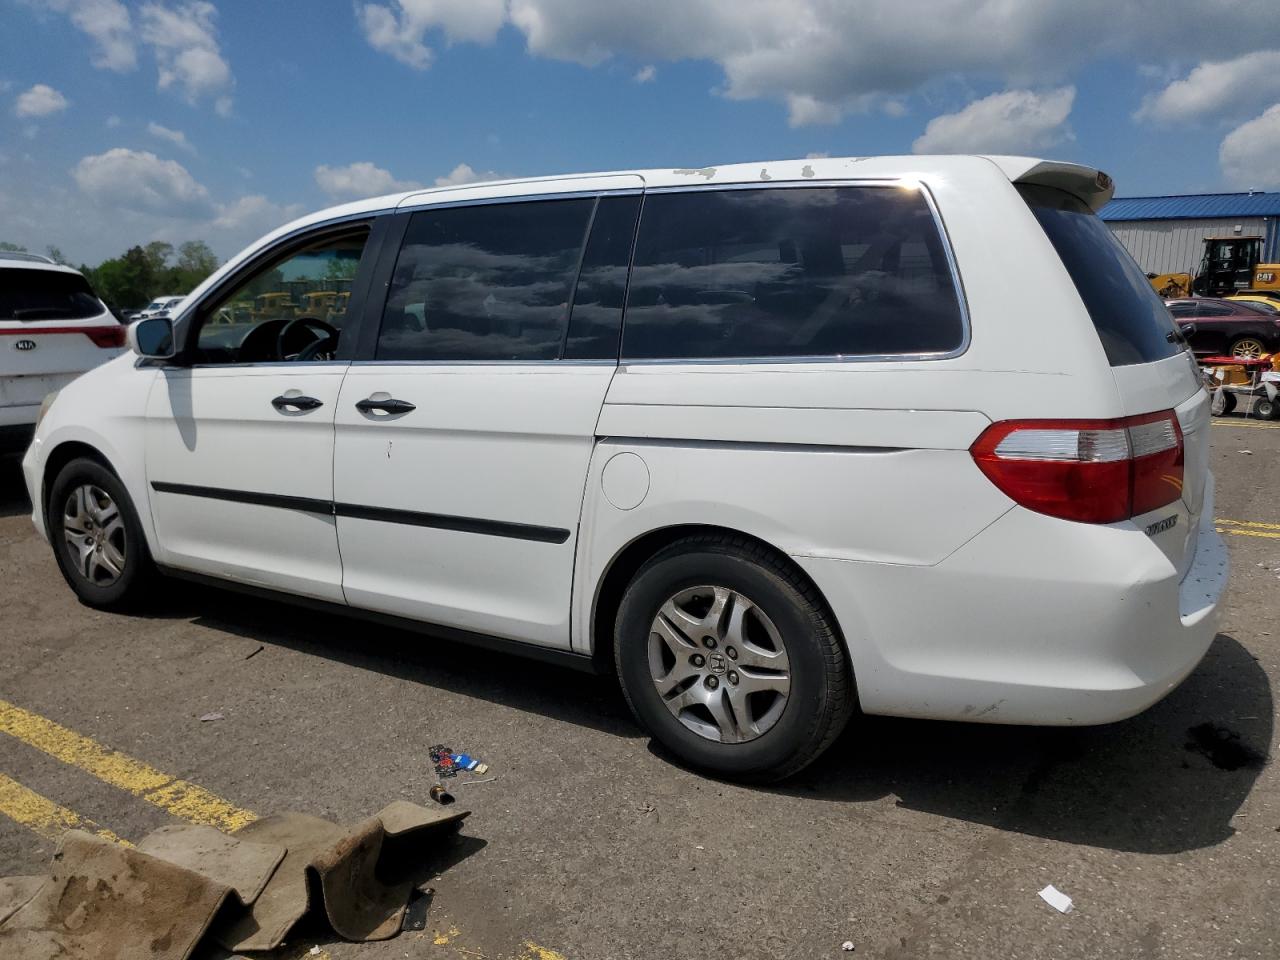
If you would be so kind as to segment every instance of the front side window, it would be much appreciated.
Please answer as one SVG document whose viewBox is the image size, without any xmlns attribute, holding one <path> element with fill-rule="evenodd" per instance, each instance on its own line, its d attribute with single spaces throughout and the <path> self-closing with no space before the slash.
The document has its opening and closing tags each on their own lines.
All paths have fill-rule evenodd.
<svg viewBox="0 0 1280 960">
<path fill-rule="evenodd" d="M 352 287 L 368 235 L 367 227 L 357 231 L 318 241 L 258 269 L 223 296 L 201 310 L 197 338 L 197 362 L 204 364 L 331 360 L 336 353 L 347 321 Z"/>
<path fill-rule="evenodd" d="M 885 186 L 799 187 L 678 192 L 645 197 L 625 313 L 623 356 L 629 359 L 678 359 L 945 354 L 961 347 L 964 335 L 961 306 L 936 220 L 920 189 Z"/>
<path fill-rule="evenodd" d="M 0 320 L 18 320 L 83 319 L 101 315 L 105 309 L 93 292 L 83 275 L 51 270 L 16 268 L 0 268 Z"/>
<path fill-rule="evenodd" d="M 486 204 L 420 211 L 412 215 L 393 274 L 376 350 L 378 360 L 483 361 L 552 361 L 562 356 L 574 284 L 595 199 L 573 199 Z"/>
</svg>

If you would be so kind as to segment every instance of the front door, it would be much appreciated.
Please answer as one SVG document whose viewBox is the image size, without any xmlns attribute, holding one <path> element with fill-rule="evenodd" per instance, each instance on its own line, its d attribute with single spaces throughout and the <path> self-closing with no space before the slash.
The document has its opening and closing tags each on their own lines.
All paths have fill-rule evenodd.
<svg viewBox="0 0 1280 960">
<path fill-rule="evenodd" d="M 232 281 L 198 307 L 183 366 L 166 366 L 148 398 L 146 443 L 147 474 L 159 550 L 157 560 L 166 566 L 325 600 L 342 601 L 341 567 L 332 508 L 333 422 L 346 365 L 342 357 L 349 296 L 369 233 L 364 226 L 301 241 Z"/>
<path fill-rule="evenodd" d="M 337 407 L 334 495 L 347 601 L 357 606 L 476 632 L 567 649 L 574 556 L 586 474 L 604 395 L 615 371 L 627 266 L 640 197 L 635 194 L 430 208 L 411 214 L 393 271 L 375 349 L 368 361 L 354 363 L 343 384 Z"/>
</svg>

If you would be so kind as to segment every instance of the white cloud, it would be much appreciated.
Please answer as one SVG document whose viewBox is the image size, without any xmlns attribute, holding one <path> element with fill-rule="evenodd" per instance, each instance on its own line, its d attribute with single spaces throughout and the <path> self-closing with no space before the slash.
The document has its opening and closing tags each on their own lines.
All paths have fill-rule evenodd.
<svg viewBox="0 0 1280 960">
<path fill-rule="evenodd" d="M 207 95 L 217 97 L 215 107 L 221 116 L 229 114 L 232 105 L 227 92 L 235 85 L 229 64 L 221 55 L 217 34 L 217 9 L 206 0 L 191 0 L 173 8 L 160 3 L 149 3 L 140 8 L 141 36 L 154 50 L 159 69 L 159 87 L 163 90 L 177 88 L 192 105 Z"/>
<path fill-rule="evenodd" d="M 469 165 L 465 163 L 459 163 L 446 175 L 435 178 L 434 182 L 435 186 L 440 187 L 462 185 L 475 182 L 498 179 L 498 175 L 491 171 L 477 172 Z"/>
<path fill-rule="evenodd" d="M 1219 160 L 1224 176 L 1232 186 L 1247 189 L 1280 189 L 1280 133 L 1280 103 L 1277 103 L 1258 116 L 1229 132 L 1220 145 Z"/>
<path fill-rule="evenodd" d="M 15 106 L 15 114 L 20 117 L 35 118 L 48 116 L 66 109 L 69 102 L 63 94 L 46 84 L 36 84 L 16 97 Z"/>
<path fill-rule="evenodd" d="M 195 148 L 188 140 L 184 132 L 171 129 L 154 122 L 149 122 L 147 129 L 148 133 L 155 137 L 165 140 L 184 150 L 192 153 L 196 152 Z"/>
<path fill-rule="evenodd" d="M 317 184 L 324 192 L 336 198 L 364 198 L 417 189 L 422 186 L 418 182 L 397 180 L 388 170 L 378 167 L 373 162 L 363 161 L 340 167 L 321 165 L 315 168 L 314 177 Z"/>
<path fill-rule="evenodd" d="M 121 118 L 117 115 L 110 115 L 105 122 L 105 126 L 110 129 L 118 128 L 122 122 Z"/>
<path fill-rule="evenodd" d="M 1050 146 L 1072 136 L 1066 124 L 1075 98 L 1075 87 L 1068 86 L 1040 94 L 1027 90 L 1012 90 L 994 94 L 972 102 L 958 112 L 939 116 L 929 121 L 924 132 L 912 145 L 915 153 L 1019 153 Z"/>
<path fill-rule="evenodd" d="M 1135 117 L 1161 122 L 1178 123 L 1217 113 L 1236 115 L 1280 94 L 1280 50 L 1258 50 L 1227 61 L 1201 63 L 1184 78 L 1171 82 L 1160 92 L 1145 99 Z"/>
<path fill-rule="evenodd" d="M 1000 78 L 1016 90 L 1060 83 L 1072 70 L 1102 57 L 1124 57 L 1141 62 L 1185 57 L 1187 23 L 1196 23 L 1196 49 L 1204 58 L 1230 58 L 1245 50 L 1280 46 L 1280 18 L 1274 17 L 1275 0 L 1237 0 L 1216 6 L 1208 23 L 1202 0 L 1147 0 L 1117 5 L 1111 0 L 1041 0 L 1035 3 L 959 0 L 653 0 L 640 4 L 601 3 L 597 0 L 508 0 L 505 20 L 523 33 L 529 54 L 593 66 L 617 56 L 643 64 L 698 59 L 718 64 L 725 78 L 718 92 L 731 99 L 771 99 L 787 106 L 792 124 L 828 123 L 871 107 L 897 111 L 903 97 L 929 81 L 969 71 Z M 387 0 L 359 4 L 356 12 L 370 44 L 415 67 L 427 67 L 432 57 L 432 30 L 440 30 L 448 42 L 492 39 L 504 23 L 502 0 L 452 4 L 445 0 Z"/>
<path fill-rule="evenodd" d="M 434 52 L 425 42 L 428 32 L 440 31 L 447 42 L 490 42 L 506 20 L 506 0 L 470 0 L 462 4 L 455 0 L 393 0 L 389 3 L 363 3 L 356 6 L 357 19 L 369 45 L 416 69 L 424 69 L 429 66 Z"/>
<path fill-rule="evenodd" d="M 171 217 L 191 217 L 209 215 L 213 210 L 207 189 L 193 178 L 186 168 L 175 161 L 161 159 L 151 152 L 114 148 L 103 153 L 82 158 L 71 173 L 82 193 L 101 206 Z"/>
<path fill-rule="evenodd" d="M 45 0 L 44 5 L 57 12 L 68 14 L 74 26 L 93 39 L 96 45 L 96 52 L 92 62 L 97 67 L 122 72 L 134 69 L 136 64 L 133 24 L 128 9 L 118 0 Z"/>
<path fill-rule="evenodd" d="M 642 67 L 634 74 L 633 79 L 636 83 L 643 84 L 651 82 L 656 78 L 656 68 L 653 64 L 649 64 Z"/>
<path fill-rule="evenodd" d="M 263 195 L 250 195 L 239 198 L 230 204 L 218 204 L 212 223 L 213 229 L 263 234 L 299 216 L 303 209 L 300 204 L 282 205 L 273 202 Z"/>
</svg>

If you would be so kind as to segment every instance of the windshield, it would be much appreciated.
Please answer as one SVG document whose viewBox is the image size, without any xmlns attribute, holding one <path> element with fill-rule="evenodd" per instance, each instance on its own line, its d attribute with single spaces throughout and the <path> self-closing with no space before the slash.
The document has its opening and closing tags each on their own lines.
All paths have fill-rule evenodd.
<svg viewBox="0 0 1280 960">
<path fill-rule="evenodd" d="M 1184 349 L 1168 310 L 1139 266 L 1103 222 L 1080 199 L 1061 190 L 1024 184 L 1017 186 L 1063 262 L 1093 322 L 1111 367 L 1155 362 L 1177 354 Z"/>
<path fill-rule="evenodd" d="M 103 314 L 104 307 L 92 291 L 87 281 L 82 275 L 48 270 L 7 268 L 0 271 L 0 320 L 83 319 Z"/>
</svg>

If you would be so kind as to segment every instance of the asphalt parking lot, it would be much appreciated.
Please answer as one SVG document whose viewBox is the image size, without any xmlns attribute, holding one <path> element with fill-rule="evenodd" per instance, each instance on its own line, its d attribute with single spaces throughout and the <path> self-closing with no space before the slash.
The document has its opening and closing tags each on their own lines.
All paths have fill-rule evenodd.
<svg viewBox="0 0 1280 960">
<path fill-rule="evenodd" d="M 0 461 L 0 738 L 0 876 L 41 872 L 52 852 L 51 822 L 75 822 L 136 840 L 160 825 L 215 812 L 297 810 L 345 822 L 364 818 L 395 798 L 424 802 L 435 779 L 427 749 L 441 741 L 485 759 L 495 780 L 452 788 L 473 813 L 437 882 L 425 929 L 381 944 L 350 945 L 309 930 L 285 955 L 298 956 L 316 944 L 332 958 L 825 957 L 852 941 L 855 956 L 885 958 L 1280 957 L 1280 776 L 1270 763 L 1280 662 L 1280 425 L 1232 416 L 1212 426 L 1219 523 L 1229 542 L 1234 572 L 1219 635 L 1204 662 L 1172 696 L 1136 719 L 1102 728 L 1051 730 L 879 719 L 856 721 L 826 756 L 793 781 L 769 790 L 723 784 L 680 770 L 662 757 L 633 723 L 617 690 L 593 677 L 209 589 L 174 584 L 147 617 L 100 614 L 77 604 L 31 525 L 15 461 Z M 186 806 L 145 799 L 142 766 L 193 784 Z M 1075 899 L 1075 912 L 1060 915 L 1035 895 L 1050 882 Z M 91 757 L 104 746 L 132 759 L 107 777 Z"/>
</svg>

